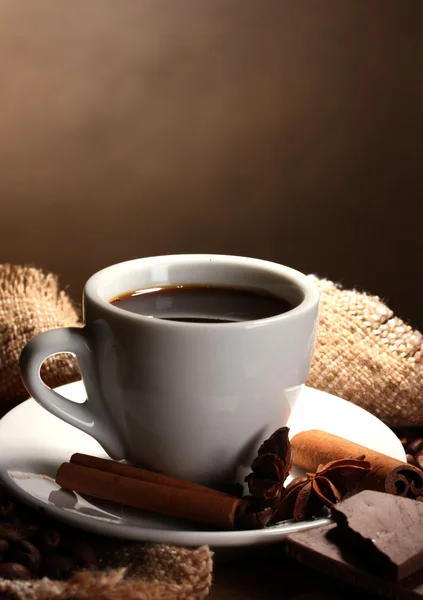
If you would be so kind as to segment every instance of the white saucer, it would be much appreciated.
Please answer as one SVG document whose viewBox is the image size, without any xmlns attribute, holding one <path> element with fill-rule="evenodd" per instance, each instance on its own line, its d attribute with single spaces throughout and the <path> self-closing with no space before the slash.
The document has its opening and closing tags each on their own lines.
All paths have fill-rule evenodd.
<svg viewBox="0 0 423 600">
<path fill-rule="evenodd" d="M 105 502 L 91 501 L 61 490 L 54 480 L 57 468 L 75 452 L 107 457 L 100 445 L 92 438 L 53 416 L 31 399 L 15 408 L 0 421 L 0 477 L 6 486 L 25 503 L 75 527 L 101 534 L 140 541 L 157 542 L 191 546 L 205 544 L 216 548 L 266 544 L 279 541 L 287 534 L 302 529 L 314 527 L 326 523 L 328 519 L 320 519 L 299 523 L 286 522 L 262 530 L 244 531 L 215 531 L 199 526 Z M 404 453 L 401 443 L 392 431 L 375 417 L 354 405 L 329 394 L 306 387 L 302 392 L 288 424 L 292 435 L 305 429 L 321 429 L 341 436 L 404 461 Z M 60 388 L 60 393 L 77 402 L 85 401 L 85 391 L 80 381 Z"/>
</svg>

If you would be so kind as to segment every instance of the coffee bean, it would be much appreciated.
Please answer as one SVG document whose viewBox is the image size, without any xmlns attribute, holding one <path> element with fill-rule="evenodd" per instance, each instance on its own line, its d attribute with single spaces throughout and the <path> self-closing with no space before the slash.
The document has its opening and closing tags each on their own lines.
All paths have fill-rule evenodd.
<svg viewBox="0 0 423 600">
<path fill-rule="evenodd" d="M 77 564 L 74 558 L 60 554 L 53 554 L 44 557 L 41 564 L 40 572 L 43 576 L 47 576 L 51 579 L 67 579 L 71 577 L 77 568 Z"/>
<path fill-rule="evenodd" d="M 413 466 L 417 466 L 416 460 L 412 454 L 406 454 L 406 457 L 407 463 L 413 465 Z"/>
<path fill-rule="evenodd" d="M 38 572 L 41 560 L 41 556 L 40 552 L 36 546 L 27 540 L 23 540 L 10 543 L 6 558 L 7 558 L 8 562 L 18 563 L 24 566 L 34 575 Z"/>
<path fill-rule="evenodd" d="M 2 578 L 14 580 L 14 579 L 25 580 L 31 579 L 31 574 L 29 570 L 24 566 L 18 563 L 8 562 L 4 563 L 0 563 L 0 577 Z"/>
<path fill-rule="evenodd" d="M 94 569 L 98 567 L 98 563 L 97 558 L 93 549 L 88 543 L 83 540 L 79 539 L 70 539 L 65 542 L 63 547 L 63 551 L 71 555 L 76 562 L 77 566 L 81 568 L 89 568 Z"/>
<path fill-rule="evenodd" d="M 407 452 L 413 455 L 415 455 L 420 452 L 423 448 L 423 438 L 421 437 L 420 437 L 410 442 L 407 447 Z"/>
<path fill-rule="evenodd" d="M 22 504 L 11 496 L 4 486 L 0 482 L 0 578 L 27 580 L 35 576 L 46 576 L 53 579 L 66 579 L 70 577 L 79 569 L 94 569 L 98 568 L 96 553 L 89 543 L 81 539 L 72 529 L 56 525 L 46 517 L 35 512 Z"/>
<path fill-rule="evenodd" d="M 5 540 L 12 541 L 17 541 L 26 539 L 32 536 L 37 530 L 38 526 L 34 524 L 25 524 L 10 522 L 0 522 L 0 538 Z"/>
</svg>

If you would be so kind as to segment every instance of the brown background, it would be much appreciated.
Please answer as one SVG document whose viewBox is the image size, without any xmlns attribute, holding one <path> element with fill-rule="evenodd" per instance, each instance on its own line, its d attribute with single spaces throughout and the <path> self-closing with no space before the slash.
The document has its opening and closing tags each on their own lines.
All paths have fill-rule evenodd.
<svg viewBox="0 0 423 600">
<path fill-rule="evenodd" d="M 138 0 L 74 0 L 70 2 L 34 0 L 1 0 L 0 15 L 0 261 L 30 263 L 57 271 L 74 296 L 79 298 L 84 280 L 95 270 L 110 263 L 139 256 L 178 252 L 220 252 L 253 255 L 281 262 L 380 294 L 403 316 L 423 328 L 421 309 L 423 103 L 423 3 L 419 0 L 237 0 Z"/>
</svg>

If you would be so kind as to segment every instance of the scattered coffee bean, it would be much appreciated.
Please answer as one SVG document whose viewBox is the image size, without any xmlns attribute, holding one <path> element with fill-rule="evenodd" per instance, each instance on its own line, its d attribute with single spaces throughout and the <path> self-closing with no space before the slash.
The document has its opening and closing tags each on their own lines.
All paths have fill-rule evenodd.
<svg viewBox="0 0 423 600">
<path fill-rule="evenodd" d="M 29 525 L 21 524 L 15 525 L 14 523 L 4 522 L 0 522 L 0 538 L 5 540 L 12 541 L 17 541 L 26 539 L 30 537 L 37 531 L 38 527 L 34 524 L 27 524 Z"/>
<path fill-rule="evenodd" d="M 400 428 L 394 430 L 397 436 L 401 442 L 405 450 L 408 463 L 423 469 L 423 427 L 413 428 L 410 427 L 406 428 Z"/>
<path fill-rule="evenodd" d="M 0 563 L 0 577 L 2 578 L 14 580 L 14 579 L 25 580 L 31 579 L 31 574 L 29 570 L 24 566 L 18 563 Z"/>
<path fill-rule="evenodd" d="M 9 562 L 18 563 L 26 567 L 30 571 L 32 575 L 36 575 L 38 571 L 41 561 L 41 553 L 35 545 L 25 539 L 17 542 L 11 542 L 6 557 Z"/>
<path fill-rule="evenodd" d="M 423 450 L 423 437 L 419 437 L 411 442 L 407 445 L 407 452 L 413 455 L 415 455 L 421 451 Z"/>
<path fill-rule="evenodd" d="M 78 569 L 94 569 L 98 567 L 98 562 L 94 550 L 88 542 L 79 539 L 79 535 L 75 531 L 60 524 L 56 523 L 24 506 L 11 496 L 0 482 L 0 578 L 15 579 L 29 579 L 36 576 L 47 576 L 53 579 L 65 579 L 71 576 Z"/>
</svg>

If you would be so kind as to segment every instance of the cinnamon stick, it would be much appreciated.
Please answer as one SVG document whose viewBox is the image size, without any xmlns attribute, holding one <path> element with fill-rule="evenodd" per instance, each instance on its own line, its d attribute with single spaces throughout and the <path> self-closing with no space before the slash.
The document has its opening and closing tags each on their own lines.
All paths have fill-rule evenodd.
<svg viewBox="0 0 423 600">
<path fill-rule="evenodd" d="M 208 487 L 178 478 L 165 475 L 160 473 L 118 462 L 80 453 L 74 453 L 70 459 L 70 463 L 73 464 L 95 469 L 106 472 L 124 476 L 139 480 L 182 489 L 193 490 L 200 492 L 211 494 L 228 495 Z"/>
<path fill-rule="evenodd" d="M 113 502 L 185 520 L 192 520 L 221 529 L 233 529 L 235 522 L 235 518 L 246 501 L 220 493 L 213 494 L 197 490 L 154 483 L 71 463 L 64 463 L 59 468 L 56 475 L 56 482 L 63 488 L 72 490 L 78 493 Z"/>
<path fill-rule="evenodd" d="M 409 464 L 332 434 L 318 430 L 309 430 L 296 434 L 291 440 L 294 454 L 293 463 L 309 472 L 315 472 L 319 465 L 324 465 L 331 461 L 347 457 L 356 457 L 365 455 L 365 459 L 371 463 L 372 469 L 363 481 L 362 486 L 364 488 L 382 491 L 402 496 L 416 497 L 423 494 L 423 471 Z"/>
</svg>

